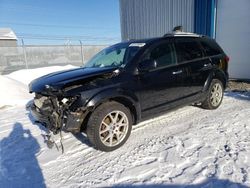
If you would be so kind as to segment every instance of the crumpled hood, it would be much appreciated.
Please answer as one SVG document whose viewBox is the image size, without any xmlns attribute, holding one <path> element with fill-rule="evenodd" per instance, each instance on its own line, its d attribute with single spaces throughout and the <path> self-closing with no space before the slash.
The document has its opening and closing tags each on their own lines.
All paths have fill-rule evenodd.
<svg viewBox="0 0 250 188">
<path fill-rule="evenodd" d="M 35 92 L 42 92 L 49 87 L 57 88 L 58 89 L 62 88 L 66 85 L 70 85 L 68 84 L 74 82 L 79 82 L 83 84 L 86 80 L 92 77 L 100 76 L 104 74 L 111 73 L 118 68 L 75 68 L 77 69 L 72 69 L 64 71 L 61 71 L 49 74 L 36 79 L 32 81 L 29 85 L 29 91 L 30 93 Z"/>
</svg>

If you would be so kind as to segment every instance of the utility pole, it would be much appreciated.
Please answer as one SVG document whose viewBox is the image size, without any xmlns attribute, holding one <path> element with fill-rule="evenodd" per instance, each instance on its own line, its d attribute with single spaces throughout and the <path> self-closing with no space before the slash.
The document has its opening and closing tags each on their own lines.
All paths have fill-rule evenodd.
<svg viewBox="0 0 250 188">
<path fill-rule="evenodd" d="M 81 40 L 79 40 L 81 49 L 81 55 L 82 67 L 84 63 L 84 61 L 83 51 L 82 48 L 82 44 Z"/>
<path fill-rule="evenodd" d="M 24 58 L 26 69 L 28 69 L 27 57 L 26 56 L 26 51 L 23 39 L 21 40 L 22 42 L 22 46 L 23 50 Z"/>
</svg>

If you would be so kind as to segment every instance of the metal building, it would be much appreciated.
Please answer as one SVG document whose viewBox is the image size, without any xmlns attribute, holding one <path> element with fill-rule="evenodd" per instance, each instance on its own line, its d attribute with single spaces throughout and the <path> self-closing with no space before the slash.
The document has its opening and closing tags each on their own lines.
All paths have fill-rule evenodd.
<svg viewBox="0 0 250 188">
<path fill-rule="evenodd" d="M 163 36 L 166 33 L 171 31 L 176 25 L 182 25 L 185 31 L 189 32 L 193 32 L 206 35 L 215 38 L 225 51 L 230 58 L 230 62 L 229 70 L 230 78 L 241 79 L 250 79 L 250 28 L 250 0 L 169 0 L 120 0 L 120 9 L 121 31 L 122 40 L 146 38 Z"/>
<path fill-rule="evenodd" d="M 193 32 L 194 30 L 194 0 L 120 0 L 121 29 L 122 40 L 133 39 L 147 38 L 152 37 L 162 36 L 166 33 L 172 30 L 174 26 L 178 25 L 182 25 L 186 31 Z"/>
</svg>

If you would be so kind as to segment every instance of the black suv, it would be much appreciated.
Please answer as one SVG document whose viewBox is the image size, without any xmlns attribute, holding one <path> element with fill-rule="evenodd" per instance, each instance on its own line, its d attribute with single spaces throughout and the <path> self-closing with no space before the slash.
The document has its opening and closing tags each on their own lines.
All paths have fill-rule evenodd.
<svg viewBox="0 0 250 188">
<path fill-rule="evenodd" d="M 41 77 L 31 82 L 29 86 L 30 93 L 35 92 L 34 102 L 31 106 L 31 112 L 33 116 L 55 134 L 63 130 L 75 133 L 82 131 L 86 133 L 91 143 L 98 149 L 104 151 L 111 151 L 117 149 L 125 143 L 131 132 L 132 125 L 136 124 L 141 121 L 155 116 L 167 111 L 167 110 L 191 104 L 197 104 L 206 109 L 215 109 L 220 106 L 223 98 L 223 93 L 227 84 L 228 76 L 228 63 L 229 59 L 223 51 L 215 41 L 205 36 L 187 33 L 180 33 L 178 34 L 168 34 L 163 37 L 150 39 L 128 41 L 116 44 L 105 49 L 97 54 L 87 63 L 83 67 L 54 73 Z"/>
</svg>

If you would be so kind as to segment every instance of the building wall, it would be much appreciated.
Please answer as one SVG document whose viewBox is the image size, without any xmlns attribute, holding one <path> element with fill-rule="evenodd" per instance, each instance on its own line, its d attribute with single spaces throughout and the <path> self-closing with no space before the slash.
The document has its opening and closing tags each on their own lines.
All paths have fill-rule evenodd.
<svg viewBox="0 0 250 188">
<path fill-rule="evenodd" d="M 17 46 L 17 42 L 18 41 L 14 40 L 0 39 L 0 47 L 16 47 Z"/>
<path fill-rule="evenodd" d="M 194 12 L 195 10 L 194 19 L 195 20 L 194 27 L 194 32 L 200 34 L 209 36 L 213 38 L 215 38 L 215 28 L 216 12 L 217 0 L 195 0 L 195 5 Z"/>
<path fill-rule="evenodd" d="M 217 7 L 217 19 L 216 36 L 216 40 L 221 46 L 230 58 L 229 65 L 229 74 L 230 78 L 239 79 L 250 79 L 250 36 L 250 0 L 237 0 L 239 1 L 231 0 L 219 0 Z"/>
<path fill-rule="evenodd" d="M 174 27 L 178 25 L 182 25 L 185 31 L 190 32 L 194 32 L 194 0 L 120 0 L 120 10 L 121 28 L 121 32 L 122 40 L 147 38 L 163 36 L 166 33 L 170 32 Z"/>
</svg>

